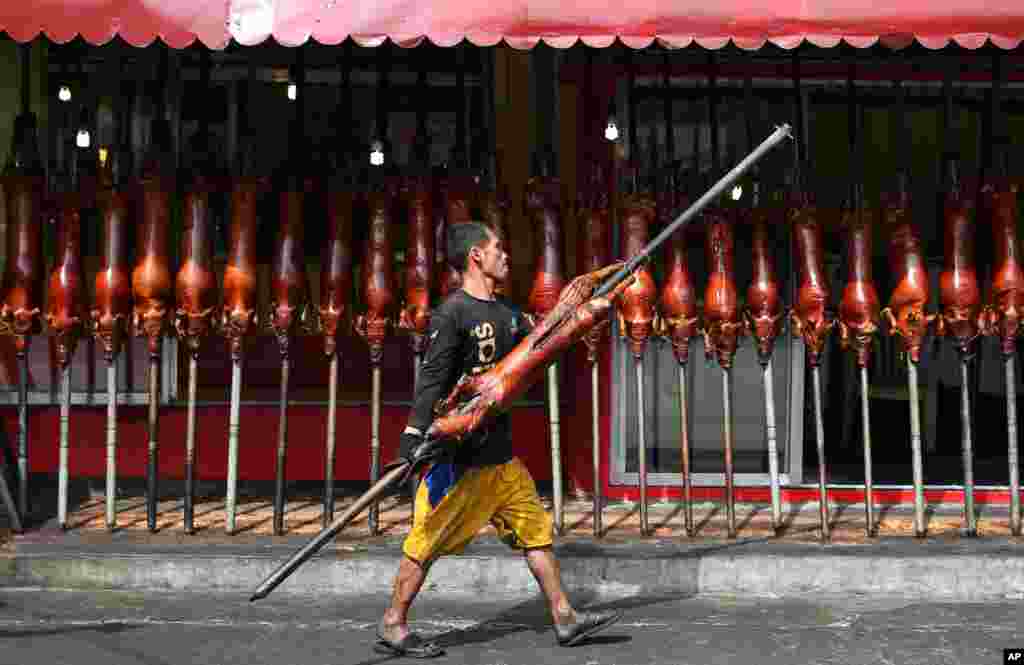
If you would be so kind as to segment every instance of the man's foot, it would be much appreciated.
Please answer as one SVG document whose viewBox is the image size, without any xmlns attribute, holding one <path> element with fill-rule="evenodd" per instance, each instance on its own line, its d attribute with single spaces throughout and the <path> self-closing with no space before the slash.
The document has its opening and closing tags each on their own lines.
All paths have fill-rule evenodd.
<svg viewBox="0 0 1024 665">
<path fill-rule="evenodd" d="M 382 620 L 378 625 L 376 633 L 378 641 L 374 646 L 374 650 L 379 653 L 391 656 L 416 658 L 423 659 L 437 657 L 445 653 L 444 649 L 434 642 L 425 641 L 418 635 L 409 631 L 405 625 L 386 625 Z"/>
<path fill-rule="evenodd" d="M 558 645 L 565 647 L 575 646 L 589 637 L 618 621 L 622 615 L 622 611 L 590 612 L 576 611 L 574 622 L 563 624 L 554 624 Z"/>
</svg>

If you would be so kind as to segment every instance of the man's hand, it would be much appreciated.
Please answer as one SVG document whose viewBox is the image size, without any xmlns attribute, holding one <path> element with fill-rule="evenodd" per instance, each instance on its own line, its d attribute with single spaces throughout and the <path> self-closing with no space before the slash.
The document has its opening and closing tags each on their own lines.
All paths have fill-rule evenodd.
<svg viewBox="0 0 1024 665">
<path fill-rule="evenodd" d="M 454 454 L 452 441 L 448 439 L 426 439 L 422 433 L 409 426 L 401 435 L 399 450 L 400 457 L 385 466 L 385 471 L 401 464 L 408 464 L 408 468 L 399 483 L 404 484 L 419 469 L 447 458 Z"/>
</svg>

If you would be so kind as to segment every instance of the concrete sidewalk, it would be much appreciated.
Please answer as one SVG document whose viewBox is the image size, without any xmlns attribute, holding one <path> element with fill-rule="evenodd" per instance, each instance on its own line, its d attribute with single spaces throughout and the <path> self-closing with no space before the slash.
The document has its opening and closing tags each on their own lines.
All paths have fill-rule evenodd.
<svg viewBox="0 0 1024 665">
<path fill-rule="evenodd" d="M 748 595 L 881 594 L 940 599 L 1024 599 L 1024 542 L 1009 536 L 1006 510 L 984 505 L 979 524 L 981 538 L 962 538 L 959 506 L 930 506 L 927 539 L 912 538 L 912 514 L 907 508 L 881 507 L 879 538 L 865 538 L 863 505 L 833 506 L 831 544 L 819 544 L 817 504 L 784 506 L 785 534 L 775 538 L 770 531 L 770 505 L 737 505 L 738 539 L 726 538 L 724 507 L 714 503 L 694 506 L 698 535 L 690 540 L 683 532 L 681 507 L 676 502 L 650 505 L 651 537 L 640 537 L 637 505 L 613 504 L 604 509 L 605 538 L 594 539 L 589 501 L 568 501 L 565 512 L 567 531 L 556 543 L 566 582 L 571 589 L 596 593 L 699 593 Z M 70 515 L 68 532 L 61 532 L 53 519 L 21 535 L 8 537 L 0 550 L 0 586 L 76 589 L 197 590 L 208 592 L 249 592 L 320 528 L 320 506 L 316 498 L 290 500 L 284 537 L 270 536 L 272 509 L 268 499 L 249 499 L 239 504 L 236 535 L 225 535 L 222 498 L 205 498 L 196 505 L 197 535 L 183 534 L 181 500 L 161 502 L 157 534 L 147 532 L 143 498 L 119 500 L 117 532 L 108 533 L 103 525 L 103 499 L 87 499 Z M 391 497 L 381 504 L 382 535 L 369 536 L 365 514 L 274 593 L 386 594 L 401 554 L 401 542 L 410 524 L 409 501 Z M 426 592 L 443 595 L 534 594 L 535 582 L 518 554 L 497 541 L 489 527 L 463 555 L 441 559 L 431 572 Z M 337 501 L 338 512 L 351 501 L 351 497 Z"/>
</svg>

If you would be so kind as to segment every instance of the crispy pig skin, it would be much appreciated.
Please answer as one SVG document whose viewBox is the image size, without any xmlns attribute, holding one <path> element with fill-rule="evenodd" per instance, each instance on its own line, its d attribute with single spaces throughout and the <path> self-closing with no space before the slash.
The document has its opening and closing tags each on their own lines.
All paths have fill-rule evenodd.
<svg viewBox="0 0 1024 665">
<path fill-rule="evenodd" d="M 581 273 L 591 272 L 606 266 L 610 258 L 609 244 L 610 236 L 610 211 L 608 192 L 598 175 L 586 189 L 579 203 L 579 209 L 577 217 L 580 231 L 578 237 L 578 259 Z M 598 350 L 605 326 L 598 325 L 582 339 L 587 349 L 587 364 L 596 363 Z"/>
<path fill-rule="evenodd" d="M 134 335 L 147 337 L 148 349 L 151 357 L 159 357 L 163 336 L 168 332 L 170 312 L 173 305 L 173 290 L 168 249 L 168 239 L 170 208 L 170 184 L 158 176 L 145 177 L 141 184 L 141 223 L 138 228 L 136 264 L 132 273 L 133 314 L 132 325 Z"/>
<path fill-rule="evenodd" d="M 481 374 L 462 377 L 447 397 L 439 402 L 435 410 L 436 417 L 427 432 L 428 438 L 460 440 L 505 410 L 543 376 L 546 368 L 563 352 L 606 319 L 616 301 L 635 279 L 632 275 L 623 281 L 605 297 L 591 297 L 603 280 L 615 273 L 624 264 L 618 263 L 576 278 L 563 290 L 556 305 L 534 328 L 529 335 L 491 369 Z"/>
<path fill-rule="evenodd" d="M 830 297 L 829 287 L 824 267 L 822 249 L 822 231 L 815 207 L 809 196 L 798 196 L 789 208 L 788 216 L 794 231 L 799 278 L 799 285 L 795 304 L 790 314 L 794 327 L 794 333 L 803 339 L 809 365 L 814 368 L 819 365 L 827 336 L 833 325 L 833 320 L 828 308 Z"/>
<path fill-rule="evenodd" d="M 621 334 L 627 338 L 634 357 L 641 357 L 656 326 L 656 301 L 658 297 L 657 287 L 647 265 L 643 265 L 634 272 L 635 278 L 631 285 L 624 291 L 618 306 L 618 317 Z M 648 241 L 650 229 L 656 214 L 656 202 L 651 198 L 641 194 L 625 196 L 622 205 L 622 243 L 624 258 L 629 259 L 640 253 Z"/>
<path fill-rule="evenodd" d="M 1021 319 L 1024 314 L 1024 270 L 1021 265 L 1021 257 L 1016 224 L 1017 217 L 1016 200 L 1019 186 L 1011 180 L 993 180 L 982 187 L 982 194 L 992 227 L 994 258 L 991 300 L 988 305 L 986 316 L 987 333 L 999 336 L 1001 352 L 1007 357 L 1016 351 L 1016 340 L 1021 332 Z"/>
<path fill-rule="evenodd" d="M 289 356 L 291 339 L 298 331 L 299 325 L 305 322 L 309 295 L 308 277 L 306 272 L 303 243 L 303 191 L 287 191 L 280 194 L 280 226 L 275 245 L 271 284 L 271 297 L 269 323 L 277 338 L 281 357 Z"/>
<path fill-rule="evenodd" d="M 257 300 L 256 209 L 259 198 L 268 185 L 266 180 L 254 178 L 240 178 L 234 183 L 231 193 L 231 219 L 229 229 L 228 257 L 223 280 L 223 302 L 221 316 L 221 329 L 227 339 L 233 360 L 240 360 L 243 350 L 244 338 L 252 333 L 258 325 Z"/>
<path fill-rule="evenodd" d="M 859 210 L 846 211 L 843 222 L 847 233 L 848 280 L 842 294 L 837 321 L 841 347 L 854 353 L 858 367 L 868 367 L 873 339 L 879 328 L 880 310 L 880 300 L 873 282 L 872 267 L 872 229 L 869 219 Z"/>
<path fill-rule="evenodd" d="M 41 230 L 44 181 L 42 177 L 30 175 L 13 175 L 3 178 L 3 185 L 6 196 L 7 221 L 6 264 L 2 282 L 3 303 L 0 307 L 0 331 L 15 337 L 16 352 L 23 353 L 27 351 L 29 335 L 39 334 L 42 329 L 42 292 L 44 275 Z"/>
<path fill-rule="evenodd" d="M 193 355 L 198 354 L 202 340 L 212 329 L 216 307 L 216 279 L 213 269 L 211 227 L 208 192 L 200 190 L 189 192 L 184 198 L 184 224 L 181 251 L 181 263 L 175 282 L 177 304 L 175 324 L 179 338 L 184 340 L 187 348 Z"/>
<path fill-rule="evenodd" d="M 952 338 L 956 347 L 961 354 L 970 354 L 976 338 L 981 334 L 985 318 L 977 274 L 974 239 L 975 226 L 971 216 L 972 202 L 959 187 L 946 193 L 944 204 L 944 266 L 940 276 L 940 296 L 942 309 L 937 318 L 937 335 Z"/>
<path fill-rule="evenodd" d="M 750 211 L 748 218 L 751 228 L 751 244 L 753 268 L 752 280 L 747 291 L 747 302 L 745 313 L 749 335 L 754 335 L 760 360 L 765 363 L 772 355 L 776 338 L 782 332 L 783 310 L 775 264 L 773 249 L 769 233 L 770 216 L 775 212 L 763 206 Z"/>
<path fill-rule="evenodd" d="M 722 368 L 730 368 L 738 346 L 739 338 L 745 333 L 745 324 L 740 312 L 737 287 L 735 281 L 734 259 L 735 253 L 734 226 L 721 209 L 712 208 L 705 212 L 706 234 L 705 250 L 709 274 L 705 292 L 703 318 L 703 335 L 705 342 L 705 352 L 708 357 L 716 356 Z"/>
<path fill-rule="evenodd" d="M 90 313 L 95 337 L 101 342 L 107 362 L 112 361 L 119 352 L 132 314 L 131 297 L 131 281 L 128 263 L 127 230 L 129 209 L 128 202 L 123 193 L 115 190 L 108 190 L 100 195 L 103 205 L 103 259 L 95 277 L 94 302 Z"/>
<path fill-rule="evenodd" d="M 563 256 L 563 233 L 561 215 L 561 198 L 560 183 L 557 179 L 549 177 L 537 177 L 528 181 L 524 202 L 529 221 L 535 231 L 534 249 L 536 256 L 534 277 L 527 301 L 528 312 L 539 320 L 553 310 L 566 283 Z"/>
<path fill-rule="evenodd" d="M 71 361 L 81 336 L 85 314 L 84 275 L 81 259 L 81 224 L 79 199 L 75 194 L 64 195 L 60 204 L 56 259 L 54 266 L 49 275 L 46 321 L 47 327 L 55 342 L 58 365 L 63 369 Z"/>
<path fill-rule="evenodd" d="M 919 362 L 922 342 L 933 317 L 925 312 L 929 296 L 929 283 L 919 236 L 911 218 L 909 196 L 903 192 L 883 197 L 881 212 L 883 224 L 889 235 L 889 252 L 890 268 L 897 281 L 888 306 L 880 312 L 889 325 L 890 334 L 898 336 L 902 341 L 903 347 L 914 363 Z"/>
<path fill-rule="evenodd" d="M 407 183 L 405 197 L 407 203 L 409 219 L 409 233 L 405 261 L 405 301 L 399 315 L 398 328 L 411 335 L 413 354 L 423 354 L 430 320 L 430 288 L 433 278 L 434 250 L 434 236 L 430 182 L 421 178 L 414 178 Z"/>
<path fill-rule="evenodd" d="M 391 203 L 395 193 L 393 188 L 389 186 L 383 190 L 371 193 L 369 200 L 370 227 L 365 246 L 365 268 L 362 274 L 362 293 L 366 311 L 358 315 L 355 322 L 355 330 L 369 346 L 371 363 L 378 364 L 382 358 L 384 340 L 392 324 L 396 298 L 393 276 L 391 226 Z"/>
<path fill-rule="evenodd" d="M 352 280 L 352 221 L 354 202 L 352 193 L 343 191 L 328 191 L 327 198 L 328 232 L 326 244 L 323 251 L 319 296 L 319 316 L 321 331 L 324 337 L 324 350 L 326 357 L 331 358 L 336 354 L 338 340 L 344 329 L 343 320 L 350 315 Z"/>
</svg>

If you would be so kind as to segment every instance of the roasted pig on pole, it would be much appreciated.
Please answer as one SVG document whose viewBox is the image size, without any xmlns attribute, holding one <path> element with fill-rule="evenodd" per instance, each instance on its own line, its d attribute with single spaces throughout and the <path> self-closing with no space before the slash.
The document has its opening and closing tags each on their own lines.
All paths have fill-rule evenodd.
<svg viewBox="0 0 1024 665">
<path fill-rule="evenodd" d="M 977 340 L 985 324 L 974 249 L 975 224 L 973 213 L 974 203 L 973 198 L 960 183 L 954 162 L 950 160 L 948 179 L 943 209 L 944 227 L 944 265 L 940 277 L 940 292 L 941 310 L 937 316 L 936 335 L 951 339 L 959 355 L 961 375 L 961 402 L 962 454 L 964 478 L 964 512 L 967 536 L 977 536 L 977 523 L 974 505 L 974 489 L 969 364 L 976 352 Z"/>
<path fill-rule="evenodd" d="M 909 194 L 902 178 L 902 183 L 895 192 L 884 195 L 881 202 L 882 226 L 889 235 L 889 252 L 890 270 L 896 281 L 896 286 L 890 298 L 889 305 L 880 313 L 888 324 L 889 334 L 898 337 L 907 362 L 910 411 L 912 462 L 914 491 L 914 531 L 916 537 L 925 537 L 922 445 L 921 440 L 917 369 L 924 337 L 934 316 L 925 312 L 929 297 L 929 282 L 919 235 L 912 219 Z"/>
<path fill-rule="evenodd" d="M 324 249 L 320 285 L 319 321 L 324 340 L 324 352 L 329 360 L 329 397 L 325 462 L 325 479 L 322 522 L 325 527 L 333 520 L 334 498 L 334 470 L 336 458 L 336 439 L 337 395 L 340 359 L 338 349 L 338 342 L 345 329 L 345 323 L 350 315 L 352 291 L 352 233 L 353 193 L 337 187 L 331 187 L 327 194 L 328 234 Z"/>
<path fill-rule="evenodd" d="M 397 295 L 394 283 L 392 259 L 392 204 L 397 194 L 395 184 L 389 181 L 382 187 L 371 192 L 369 198 L 369 227 L 364 246 L 364 261 L 361 276 L 362 300 L 367 311 L 358 315 L 355 321 L 355 331 L 366 343 L 369 350 L 371 370 L 371 483 L 376 483 L 380 477 L 381 467 L 380 432 L 381 402 L 381 366 L 384 342 L 393 324 L 397 302 Z M 376 502 L 370 508 L 369 525 L 372 535 L 379 532 L 379 508 Z"/>
<path fill-rule="evenodd" d="M 566 282 L 563 259 L 563 233 L 561 213 L 561 185 L 558 179 L 547 174 L 551 165 L 545 161 L 542 165 L 541 174 L 533 178 L 527 183 L 525 203 L 526 212 L 535 232 L 534 250 L 536 255 L 534 278 L 528 299 L 528 312 L 539 321 L 553 309 Z M 563 511 L 564 507 L 561 450 L 558 368 L 557 364 L 552 364 L 547 370 L 547 384 L 548 408 L 551 448 L 554 528 L 560 534 L 564 526 Z"/>
<path fill-rule="evenodd" d="M 600 167 L 594 167 L 580 203 L 577 219 L 579 224 L 578 247 L 577 254 L 581 272 L 588 273 L 598 270 L 608 264 L 610 256 L 611 211 L 606 180 Z M 606 332 L 604 325 L 599 325 L 582 338 L 587 349 L 587 362 L 591 370 L 592 442 L 593 491 L 592 495 L 593 531 L 595 537 L 601 537 L 603 533 L 602 517 L 603 505 L 600 469 L 601 458 L 600 413 L 600 388 L 598 358 L 599 348 Z"/>
<path fill-rule="evenodd" d="M 706 357 L 716 358 L 722 370 L 724 475 L 725 483 L 728 537 L 736 538 L 732 416 L 732 365 L 740 337 L 746 332 L 739 306 L 738 291 L 735 281 L 735 225 L 724 208 L 710 207 L 705 213 L 705 252 L 709 274 L 704 296 L 703 321 L 703 334 Z"/>
<path fill-rule="evenodd" d="M 83 323 L 85 318 L 84 275 L 81 259 L 81 198 L 74 192 L 64 194 L 60 202 L 56 261 L 49 275 L 47 313 L 46 318 L 47 327 L 55 342 L 57 364 L 61 371 L 60 433 L 58 479 L 58 523 L 62 530 L 67 528 L 68 491 L 69 475 L 69 434 L 71 362 L 83 331 Z"/>
<path fill-rule="evenodd" d="M 809 194 L 797 193 L 791 203 L 788 214 L 795 238 L 798 273 L 798 289 L 795 302 L 790 313 L 794 334 L 802 338 L 808 363 L 812 373 L 818 466 L 819 504 L 821 538 L 826 541 L 830 538 L 829 511 L 827 491 L 826 463 L 824 445 L 824 429 L 820 372 L 820 362 L 827 338 L 834 322 L 829 308 L 830 292 L 823 257 L 822 231 L 817 208 Z"/>
<path fill-rule="evenodd" d="M 561 353 L 588 334 L 608 316 L 625 289 L 634 283 L 636 271 L 666 239 L 692 219 L 710 202 L 714 200 L 770 149 L 790 135 L 790 126 L 783 125 L 697 201 L 679 216 L 629 262 L 613 265 L 576 278 L 562 291 L 554 308 L 515 349 L 484 374 L 461 378 L 450 395 L 436 408 L 437 417 L 428 430 L 427 437 L 460 440 L 500 413 L 504 412 L 538 380 L 547 366 Z M 265 597 L 374 501 L 428 460 L 424 459 L 401 459 L 390 465 L 387 473 L 326 529 L 312 539 L 263 581 L 251 597 L 251 602 Z"/>
</svg>

